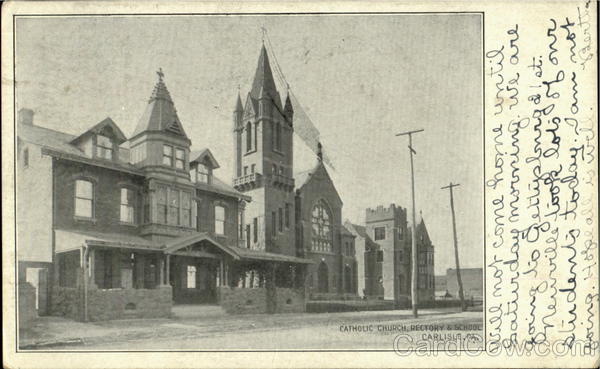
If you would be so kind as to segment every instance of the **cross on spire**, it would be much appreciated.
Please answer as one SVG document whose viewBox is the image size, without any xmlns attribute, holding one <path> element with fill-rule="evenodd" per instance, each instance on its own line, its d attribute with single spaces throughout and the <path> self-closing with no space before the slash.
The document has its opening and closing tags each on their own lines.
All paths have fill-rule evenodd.
<svg viewBox="0 0 600 369">
<path fill-rule="evenodd" d="M 160 80 L 162 83 L 164 75 L 163 71 L 161 67 L 160 66 L 157 72 L 156 72 L 159 78 L 159 82 Z"/>
<path fill-rule="evenodd" d="M 322 145 L 321 142 L 318 142 L 317 145 L 317 157 L 320 163 L 323 159 Z"/>
</svg>

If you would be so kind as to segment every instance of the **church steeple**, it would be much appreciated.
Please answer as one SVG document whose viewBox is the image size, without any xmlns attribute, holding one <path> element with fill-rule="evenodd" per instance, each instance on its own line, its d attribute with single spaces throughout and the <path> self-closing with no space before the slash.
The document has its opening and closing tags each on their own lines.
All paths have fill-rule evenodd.
<svg viewBox="0 0 600 369">
<path fill-rule="evenodd" d="M 261 98 L 261 94 L 268 96 L 276 102 L 280 107 L 281 101 L 277 91 L 270 64 L 268 54 L 265 46 L 263 43 L 261 50 L 250 94 L 252 98 L 257 100 Z"/>
</svg>

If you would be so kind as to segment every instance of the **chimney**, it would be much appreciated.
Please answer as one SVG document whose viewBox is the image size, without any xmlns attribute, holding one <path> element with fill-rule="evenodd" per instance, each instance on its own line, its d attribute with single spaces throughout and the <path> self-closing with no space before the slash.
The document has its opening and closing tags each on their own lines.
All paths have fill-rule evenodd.
<svg viewBox="0 0 600 369">
<path fill-rule="evenodd" d="M 24 108 L 23 108 L 19 110 L 18 115 L 18 123 L 20 124 L 33 125 L 33 123 L 34 111 L 30 109 Z"/>
</svg>

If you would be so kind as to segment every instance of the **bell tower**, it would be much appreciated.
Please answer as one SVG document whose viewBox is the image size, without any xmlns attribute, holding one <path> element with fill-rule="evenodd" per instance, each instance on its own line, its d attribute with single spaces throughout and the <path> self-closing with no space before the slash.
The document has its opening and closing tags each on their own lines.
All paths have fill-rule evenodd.
<svg viewBox="0 0 600 369">
<path fill-rule="evenodd" d="M 251 248 L 295 256 L 293 153 L 293 108 L 288 95 L 284 106 L 274 81 L 267 51 L 263 44 L 260 54 L 252 86 L 243 105 L 239 93 L 236 103 L 233 116 L 234 123 L 233 128 L 235 152 L 234 178 L 233 183 L 234 187 L 252 197 L 246 212 L 246 236 L 251 238 L 249 244 Z"/>
</svg>

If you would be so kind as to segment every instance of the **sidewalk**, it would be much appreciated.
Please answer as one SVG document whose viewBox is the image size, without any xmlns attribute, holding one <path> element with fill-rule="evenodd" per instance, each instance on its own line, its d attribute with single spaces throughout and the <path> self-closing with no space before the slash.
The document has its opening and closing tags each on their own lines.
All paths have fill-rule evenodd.
<svg viewBox="0 0 600 369">
<path fill-rule="evenodd" d="M 293 328 L 306 327 L 313 325 L 330 325 L 340 323 L 359 323 L 367 319 L 381 322 L 413 319 L 410 310 L 379 311 L 313 314 L 309 313 L 298 314 L 256 315 L 227 315 L 214 308 L 199 308 L 177 306 L 173 308 L 174 316 L 169 319 L 138 319 L 83 323 L 58 317 L 40 317 L 30 328 L 19 333 L 20 349 L 26 350 L 35 349 L 49 349 L 58 350 L 66 346 L 80 346 L 84 350 L 86 345 L 95 345 L 103 343 L 127 342 L 133 340 L 160 339 L 175 337 L 180 338 L 187 337 L 192 338 L 234 331 L 239 332 L 264 329 Z M 455 309 L 428 309 L 420 311 L 420 319 L 429 317 L 462 314 Z"/>
</svg>

